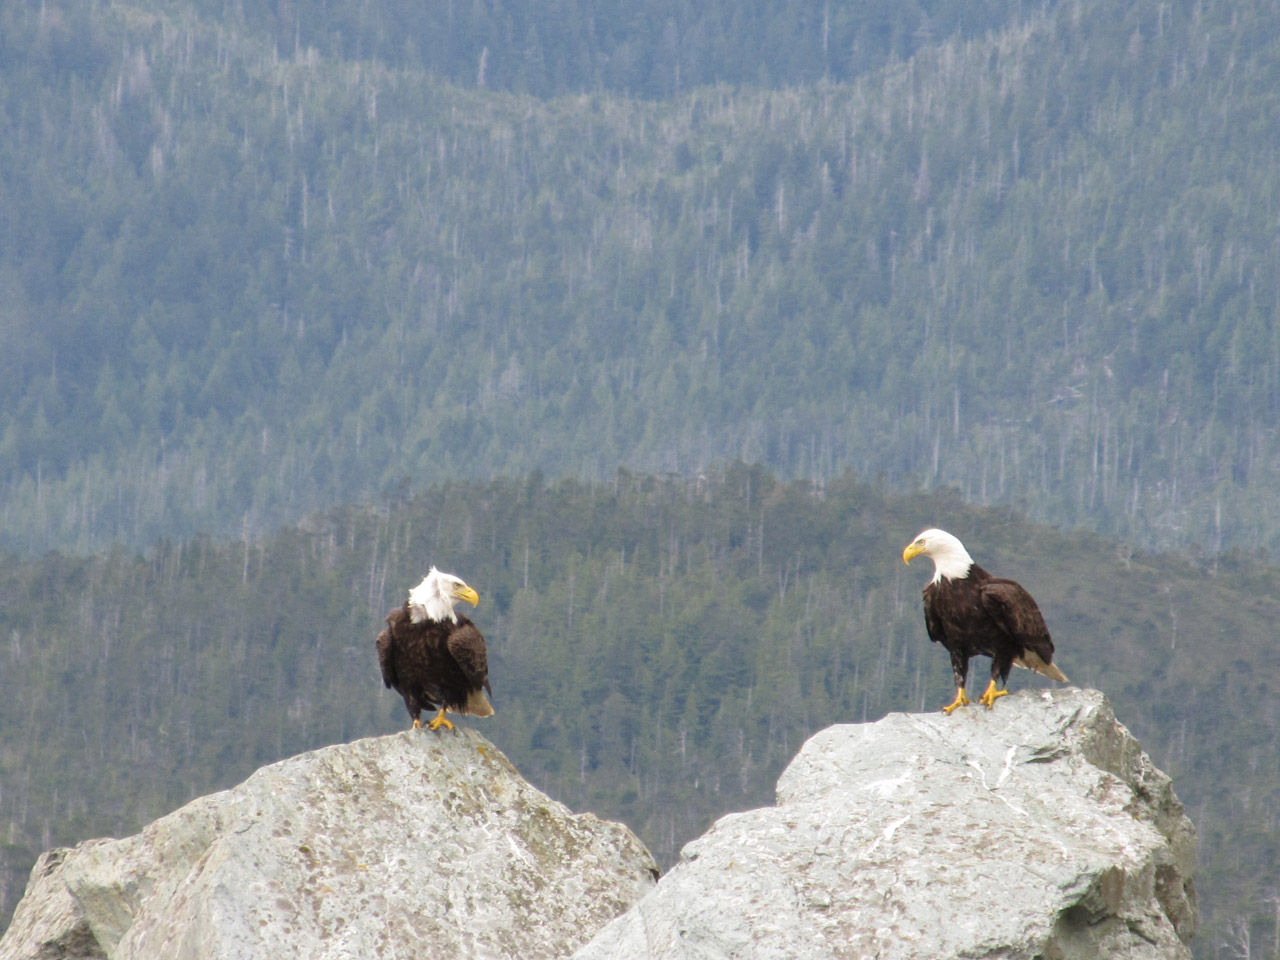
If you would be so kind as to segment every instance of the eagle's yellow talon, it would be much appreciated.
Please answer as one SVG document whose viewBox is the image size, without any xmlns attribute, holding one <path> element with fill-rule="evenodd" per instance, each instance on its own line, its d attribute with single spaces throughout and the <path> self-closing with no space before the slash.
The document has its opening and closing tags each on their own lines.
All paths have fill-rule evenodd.
<svg viewBox="0 0 1280 960">
<path fill-rule="evenodd" d="M 989 710 L 993 705 L 995 700 L 999 697 L 1007 695 L 1009 691 L 996 689 L 996 682 L 992 678 L 988 687 L 978 702 Z"/>
<path fill-rule="evenodd" d="M 434 731 L 438 730 L 442 726 L 452 731 L 454 728 L 453 724 L 445 718 L 445 709 L 442 707 L 436 717 L 427 725 L 427 729 Z"/>
<path fill-rule="evenodd" d="M 963 687 L 958 687 L 957 692 L 956 699 L 950 704 L 942 708 L 943 712 L 948 716 L 955 710 L 960 707 L 968 705 L 972 702 L 967 697 Z"/>
</svg>

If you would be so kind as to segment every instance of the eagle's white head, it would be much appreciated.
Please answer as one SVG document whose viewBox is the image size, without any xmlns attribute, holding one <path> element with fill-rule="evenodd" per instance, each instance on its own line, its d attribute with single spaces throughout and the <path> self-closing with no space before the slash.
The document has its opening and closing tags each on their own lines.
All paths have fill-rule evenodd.
<svg viewBox="0 0 1280 960">
<path fill-rule="evenodd" d="M 908 563 L 916 556 L 923 554 L 932 558 L 935 564 L 935 572 L 932 582 L 938 582 L 944 578 L 955 579 L 962 579 L 968 576 L 969 571 L 974 562 L 960 540 L 948 532 L 935 528 L 930 528 L 921 532 L 903 551 L 904 562 Z"/>
<path fill-rule="evenodd" d="M 478 594 L 462 580 L 454 575 L 441 572 L 434 565 L 419 585 L 409 591 L 408 605 L 411 622 L 418 623 L 428 620 L 439 622 L 448 619 L 456 624 L 457 616 L 453 609 L 457 600 L 464 600 L 476 607 L 479 600 Z"/>
</svg>

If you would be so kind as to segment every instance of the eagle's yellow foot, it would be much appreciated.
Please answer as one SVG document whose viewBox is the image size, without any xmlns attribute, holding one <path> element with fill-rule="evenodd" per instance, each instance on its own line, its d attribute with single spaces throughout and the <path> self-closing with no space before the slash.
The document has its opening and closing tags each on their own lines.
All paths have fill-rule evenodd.
<svg viewBox="0 0 1280 960">
<path fill-rule="evenodd" d="M 956 698 L 952 703 L 942 708 L 943 712 L 948 716 L 955 710 L 960 707 L 971 704 L 971 702 L 967 697 L 963 687 L 958 687 Z"/>
<path fill-rule="evenodd" d="M 452 731 L 454 727 L 452 723 L 445 718 L 445 709 L 442 707 L 437 715 L 427 726 L 429 730 L 434 731 L 438 730 L 442 726 Z"/>
<path fill-rule="evenodd" d="M 411 729 L 416 730 L 422 728 L 422 724 L 420 718 L 415 718 L 412 725 Z"/>
<path fill-rule="evenodd" d="M 977 702 L 991 710 L 995 700 L 999 697 L 1007 695 L 1009 691 L 996 689 L 996 683 L 993 679 L 984 693 Z"/>
</svg>

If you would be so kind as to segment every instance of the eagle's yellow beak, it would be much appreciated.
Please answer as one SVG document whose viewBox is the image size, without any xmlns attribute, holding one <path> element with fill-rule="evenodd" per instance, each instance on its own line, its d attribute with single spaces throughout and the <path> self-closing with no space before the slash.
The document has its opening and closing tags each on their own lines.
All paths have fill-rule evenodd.
<svg viewBox="0 0 1280 960">
<path fill-rule="evenodd" d="M 919 541 L 915 541 L 907 546 L 902 553 L 904 563 L 909 564 L 912 559 L 924 552 L 925 548 L 923 544 Z"/>
<path fill-rule="evenodd" d="M 475 590 L 464 584 L 459 584 L 454 589 L 453 594 L 455 598 L 467 601 L 473 606 L 478 606 L 479 596 Z"/>
</svg>

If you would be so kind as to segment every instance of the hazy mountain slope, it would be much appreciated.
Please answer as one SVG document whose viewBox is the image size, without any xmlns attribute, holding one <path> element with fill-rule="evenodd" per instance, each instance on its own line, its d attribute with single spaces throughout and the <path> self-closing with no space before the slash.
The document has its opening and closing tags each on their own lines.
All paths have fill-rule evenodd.
<svg viewBox="0 0 1280 960">
<path fill-rule="evenodd" d="M 314 46 L 323 57 L 339 60 L 376 60 L 398 69 L 425 70 L 458 84 L 528 93 L 541 97 L 603 90 L 646 99 L 666 99 L 694 87 L 718 83 L 792 86 L 827 79 L 845 81 L 951 35 L 972 36 L 1008 25 L 1044 9 L 1044 4 L 1015 0 L 979 3 L 968 0 L 870 0 L 853 4 L 803 0 L 682 3 L 666 0 L 607 3 L 579 0 L 532 4 L 522 0 L 490 0 L 480 3 L 385 0 L 375 4 L 351 0 L 291 0 L 230 7 L 221 0 L 196 0 L 191 4 L 205 20 L 232 22 L 237 30 L 270 40 L 283 52 Z"/>
<path fill-rule="evenodd" d="M 35 853 L 49 845 L 107 833 L 126 834 L 192 797 L 236 782 L 263 763 L 318 745 L 408 726 L 400 698 L 381 686 L 372 644 L 383 614 L 434 562 L 465 577 L 482 595 L 474 616 L 489 640 L 495 718 L 480 725 L 531 781 L 571 805 L 628 822 L 664 864 L 718 814 L 769 802 L 776 775 L 810 733 L 832 723 L 876 718 L 891 710 L 933 711 L 952 698 L 948 659 L 925 635 L 919 595 L 931 566 L 901 564 L 900 549 L 922 527 L 941 522 L 960 535 L 983 565 L 1024 582 L 1042 605 L 1058 646 L 1057 661 L 1077 685 L 1100 688 L 1174 783 L 1202 835 L 1200 884 L 1205 924 L 1197 955 L 1214 957 L 1232 922 L 1254 922 L 1258 944 L 1270 936 L 1268 894 L 1280 853 L 1277 676 L 1271 629 L 1280 613 L 1280 572 L 1231 557 L 1213 573 L 1168 556 L 1134 554 L 1093 535 L 1067 536 L 999 511 L 963 506 L 954 495 L 902 497 L 844 479 L 815 492 L 803 484 L 780 486 L 764 471 L 737 467 L 697 482 L 622 475 L 611 485 L 520 483 L 449 484 L 376 511 L 342 510 L 253 544 L 218 544 L 203 538 L 85 560 L 59 555 L 0 564 L 0 831 L 8 831 L 6 916 Z M 1010 684 L 1019 690 L 1047 682 L 1018 670 Z"/>
<path fill-rule="evenodd" d="M 953 483 L 976 502 L 1020 502 L 1038 519 L 1120 533 L 1141 545 L 1278 546 L 1280 350 L 1273 131 L 1279 127 L 1275 5 L 1151 3 L 1074 3 L 984 40 L 942 42 L 862 80 L 773 91 L 719 87 L 652 104 L 603 93 L 545 101 L 447 85 L 422 72 L 333 60 L 240 27 L 114 5 L 78 12 L 7 7 L 0 75 L 3 325 L 0 450 L 3 543 L 23 552 L 207 532 L 252 533 L 399 482 L 525 472 L 607 479 L 618 464 L 688 474 L 730 457 L 766 462 L 787 476 L 883 475 L 912 484 Z"/>
</svg>

